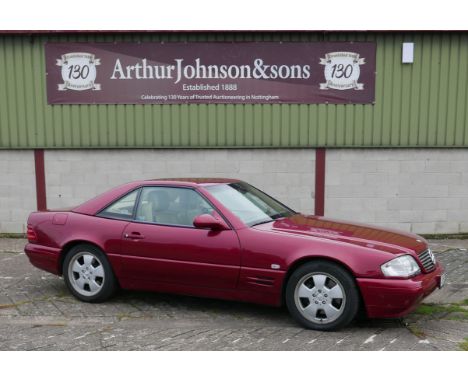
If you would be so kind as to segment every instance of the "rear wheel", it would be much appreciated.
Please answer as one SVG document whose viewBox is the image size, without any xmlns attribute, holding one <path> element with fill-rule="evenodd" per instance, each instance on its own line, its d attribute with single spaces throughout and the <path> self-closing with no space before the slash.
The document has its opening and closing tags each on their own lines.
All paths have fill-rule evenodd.
<svg viewBox="0 0 468 382">
<path fill-rule="evenodd" d="M 63 272 L 65 283 L 72 294 L 79 299 L 86 302 L 98 302 L 103 301 L 111 297 L 116 288 L 116 280 L 109 262 L 107 258 L 103 252 L 92 245 L 83 244 L 74 247 L 66 254 L 63 265 Z"/>
<path fill-rule="evenodd" d="M 286 289 L 286 304 L 291 314 L 299 323 L 308 328 L 316 330 L 336 330 L 349 324 L 355 317 L 359 307 L 359 295 L 353 277 L 343 268 L 333 263 L 320 260 L 307 263 L 296 269 L 289 279 Z"/>
</svg>

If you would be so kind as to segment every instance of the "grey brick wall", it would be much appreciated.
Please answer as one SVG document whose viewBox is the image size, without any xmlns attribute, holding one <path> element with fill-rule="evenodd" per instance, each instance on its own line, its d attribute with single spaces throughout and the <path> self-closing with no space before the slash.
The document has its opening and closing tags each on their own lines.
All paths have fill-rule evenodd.
<svg viewBox="0 0 468 382">
<path fill-rule="evenodd" d="M 348 219 L 421 233 L 449 233 L 468 232 L 468 149 L 331 149 L 327 151 L 326 174 L 326 195 L 325 212 L 326 216 Z"/>
<path fill-rule="evenodd" d="M 45 160 L 48 208 L 57 208 L 79 204 L 100 193 L 120 184 L 133 180 L 167 177 L 226 177 L 242 179 L 254 185 L 282 201 L 292 208 L 312 214 L 314 206 L 313 194 L 315 181 L 315 149 L 226 149 L 136 150 L 121 150 L 49 150 L 45 152 Z"/>
<path fill-rule="evenodd" d="M 468 149 L 326 149 L 326 191 L 325 212 L 326 216 L 358 221 L 421 233 L 447 233 L 468 232 Z M 132 180 L 165 177 L 200 177 L 207 176 L 239 178 L 251 183 L 299 211 L 313 214 L 314 204 L 315 164 L 315 149 L 230 149 L 139 150 L 127 149 L 123 150 L 45 150 L 45 163 L 48 208 L 58 208 L 77 205 L 112 187 Z M 36 208 L 34 160 L 33 150 L 0 150 L 0 232 L 24 232 L 28 213 Z"/>
<path fill-rule="evenodd" d="M 30 212 L 36 209 L 35 171 L 34 164 L 34 155 L 32 150 L 0 150 L 0 233 L 24 233 L 26 229 L 26 224 L 27 218 Z"/>
</svg>

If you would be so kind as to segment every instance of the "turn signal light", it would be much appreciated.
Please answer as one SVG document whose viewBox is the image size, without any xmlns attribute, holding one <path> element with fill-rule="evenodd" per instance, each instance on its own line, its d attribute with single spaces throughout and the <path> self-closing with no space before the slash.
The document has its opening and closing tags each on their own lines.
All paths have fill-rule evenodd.
<svg viewBox="0 0 468 382">
<path fill-rule="evenodd" d="M 28 225 L 27 228 L 27 233 L 26 235 L 29 242 L 33 242 L 37 241 L 37 235 L 36 233 L 30 225 Z"/>
</svg>

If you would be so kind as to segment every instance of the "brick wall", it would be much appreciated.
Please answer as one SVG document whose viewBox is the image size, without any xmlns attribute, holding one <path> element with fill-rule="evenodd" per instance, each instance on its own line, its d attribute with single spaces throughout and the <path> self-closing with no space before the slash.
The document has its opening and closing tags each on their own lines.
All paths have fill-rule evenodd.
<svg viewBox="0 0 468 382">
<path fill-rule="evenodd" d="M 32 150 L 0 150 L 0 233 L 24 233 L 26 225 L 27 218 L 30 212 L 36 209 L 35 171 L 34 164 L 34 155 Z"/>
<path fill-rule="evenodd" d="M 326 149 L 326 169 L 325 216 L 358 221 L 420 233 L 447 233 L 468 232 L 468 149 Z M 127 149 L 123 150 L 45 150 L 46 189 L 48 208 L 57 208 L 76 205 L 112 187 L 132 180 L 165 177 L 215 176 L 240 178 L 253 184 L 299 211 L 312 214 L 314 205 L 315 163 L 315 149 L 230 149 L 139 150 Z M 0 150 L 0 232 L 24 232 L 26 220 L 29 212 L 36 209 L 36 200 L 34 168 L 34 155 L 32 150 Z"/>
<path fill-rule="evenodd" d="M 348 219 L 421 233 L 449 233 L 468 232 L 468 149 L 328 149 L 327 153 L 326 170 L 326 193 L 325 212 L 326 216 Z"/>
<path fill-rule="evenodd" d="M 212 149 L 208 150 L 198 149 L 139 150 L 127 149 L 125 150 L 46 150 L 45 155 L 47 202 L 49 208 L 57 208 L 79 204 L 100 193 L 120 184 L 134 180 L 167 177 L 226 177 L 243 179 L 261 189 L 295 209 L 309 213 L 313 213 L 314 201 L 313 196 L 315 177 L 315 149 Z"/>
</svg>

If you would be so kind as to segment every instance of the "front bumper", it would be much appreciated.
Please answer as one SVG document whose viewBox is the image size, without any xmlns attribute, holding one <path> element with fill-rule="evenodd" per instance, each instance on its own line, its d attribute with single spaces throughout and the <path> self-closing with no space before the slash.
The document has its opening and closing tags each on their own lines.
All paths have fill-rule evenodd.
<svg viewBox="0 0 468 382">
<path fill-rule="evenodd" d="M 358 278 L 357 282 L 363 298 L 368 318 L 395 318 L 404 316 L 414 310 L 421 301 L 435 290 L 440 284 L 442 275 L 444 270 L 440 263 L 437 263 L 436 269 L 430 273 L 421 274 L 409 279 L 374 279 Z"/>
<path fill-rule="evenodd" d="M 53 248 L 31 243 L 27 243 L 24 250 L 32 265 L 36 266 L 36 267 L 46 271 L 57 275 L 61 273 L 60 266 L 60 248 Z"/>
</svg>

